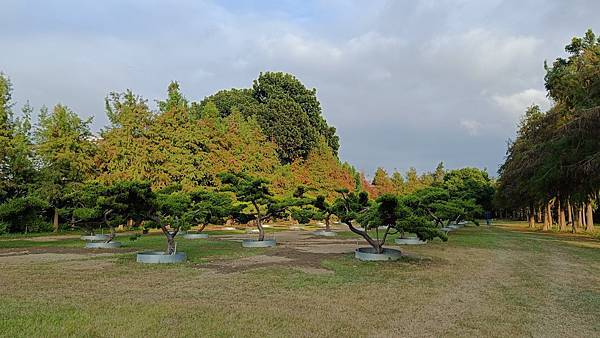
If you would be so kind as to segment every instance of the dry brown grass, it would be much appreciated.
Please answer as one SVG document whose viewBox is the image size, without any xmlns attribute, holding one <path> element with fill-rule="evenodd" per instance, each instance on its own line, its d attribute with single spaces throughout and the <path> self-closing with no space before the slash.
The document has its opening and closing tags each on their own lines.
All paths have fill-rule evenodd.
<svg viewBox="0 0 600 338">
<path fill-rule="evenodd" d="M 86 254 L 63 253 L 64 259 L 39 259 L 41 255 L 0 256 L 0 335 L 15 336 L 286 336 L 395 337 L 399 336 L 444 337 L 484 336 L 589 337 L 600 335 L 600 326 L 597 316 L 600 310 L 600 256 L 596 242 L 581 238 L 516 231 L 510 228 L 466 228 L 452 235 L 448 243 L 433 242 L 425 246 L 405 247 L 414 257 L 393 263 L 363 263 L 354 260 L 350 254 L 324 253 L 319 263 L 319 245 L 348 247 L 354 240 L 312 238 L 300 233 L 279 238 L 283 245 L 260 256 L 232 260 L 224 257 L 206 263 L 171 266 L 151 266 L 135 264 L 129 256 L 90 256 Z"/>
</svg>

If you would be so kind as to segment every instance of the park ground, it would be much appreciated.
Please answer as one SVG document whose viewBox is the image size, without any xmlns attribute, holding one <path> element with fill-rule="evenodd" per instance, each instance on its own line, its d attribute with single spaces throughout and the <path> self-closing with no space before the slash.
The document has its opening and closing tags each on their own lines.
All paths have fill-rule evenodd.
<svg viewBox="0 0 600 338">
<path fill-rule="evenodd" d="M 13 337 L 49 336 L 123 337 L 256 336 L 396 337 L 401 336 L 464 337 L 469 336 L 600 337 L 600 240 L 588 236 L 530 231 L 521 223 L 499 223 L 492 226 L 469 226 L 452 233 L 447 243 L 436 240 L 423 246 L 397 247 L 390 239 L 390 247 L 400 248 L 405 255 L 401 261 L 377 263 L 355 261 L 352 251 L 363 244 L 362 240 L 341 228 L 337 238 L 316 238 L 307 231 L 280 231 L 269 233 L 278 240 L 278 247 L 270 249 L 243 249 L 238 240 L 256 235 L 213 231 L 210 240 L 178 240 L 178 250 L 188 253 L 188 263 L 168 266 L 144 265 L 135 262 L 135 251 L 165 248 L 164 238 L 158 234 L 143 236 L 133 242 L 128 234 L 120 237 L 125 247 L 107 252 L 84 249 L 77 236 L 0 237 L 0 336 Z"/>
</svg>

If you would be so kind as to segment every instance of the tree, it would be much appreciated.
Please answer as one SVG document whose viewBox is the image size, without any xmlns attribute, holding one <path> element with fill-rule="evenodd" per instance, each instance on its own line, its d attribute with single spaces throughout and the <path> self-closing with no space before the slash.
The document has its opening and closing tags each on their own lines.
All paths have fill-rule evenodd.
<svg viewBox="0 0 600 338">
<path fill-rule="evenodd" d="M 12 124 L 11 126 L 12 118 L 12 85 L 9 79 L 2 73 L 0 73 L 0 160 L 4 159 L 6 155 L 6 151 L 8 148 L 12 133 Z M 0 169 L 4 169 L 2 165 Z"/>
<path fill-rule="evenodd" d="M 176 251 L 176 247 L 175 238 L 179 231 L 190 227 L 194 218 L 194 213 L 190 211 L 191 203 L 191 199 L 189 195 L 181 191 L 170 191 L 167 189 L 165 191 L 157 193 L 154 202 L 154 207 L 148 215 L 149 219 L 156 223 L 161 229 L 167 240 L 167 248 L 166 253 L 172 256 Z"/>
<path fill-rule="evenodd" d="M 549 95 L 556 102 L 548 112 L 542 112 L 535 106 L 528 109 L 520 125 L 516 140 L 509 145 L 505 162 L 501 167 L 496 202 L 506 208 L 517 209 L 528 209 L 530 227 L 534 224 L 534 214 L 536 209 L 543 209 L 545 231 L 554 223 L 554 213 L 561 230 L 565 229 L 565 213 L 573 215 L 572 231 L 576 231 L 580 210 L 588 210 L 588 205 L 593 205 L 598 196 L 600 177 L 596 168 L 600 168 L 600 144 L 598 137 L 600 94 L 600 40 L 589 29 L 582 38 L 576 37 L 564 48 L 569 54 L 568 58 L 557 58 L 551 66 L 546 65 L 545 85 Z"/>
<path fill-rule="evenodd" d="M 209 191 L 202 189 L 198 189 L 189 193 L 190 197 L 190 204 L 189 208 L 191 213 L 191 218 L 195 223 L 199 223 L 201 227 L 197 232 L 202 232 L 208 224 L 222 224 L 230 216 L 239 214 L 245 206 L 241 205 L 235 205 L 232 199 L 228 194 L 224 193 Z"/>
<path fill-rule="evenodd" d="M 443 162 L 440 162 L 437 166 L 434 173 L 433 174 L 433 181 L 438 184 L 444 182 L 444 179 L 446 174 L 446 170 Z"/>
<path fill-rule="evenodd" d="M 104 201 L 107 191 L 107 187 L 101 184 L 94 182 L 90 182 L 79 186 L 70 186 L 71 190 L 66 192 L 59 212 L 62 217 L 68 220 L 72 228 L 78 227 L 84 229 L 94 236 L 96 229 L 104 225 L 108 225 L 108 210 L 104 210 Z"/>
<path fill-rule="evenodd" d="M 233 89 L 220 91 L 213 95 L 206 98 L 199 104 L 192 104 L 193 115 L 197 118 L 203 117 L 203 111 L 212 103 L 222 118 L 238 112 L 247 118 L 252 117 L 257 120 L 266 136 L 277 144 L 277 152 L 282 163 L 286 164 L 298 159 L 306 159 L 312 149 L 318 146 L 319 139 L 322 138 L 335 157 L 339 148 L 339 138 L 336 134 L 335 128 L 328 125 L 322 116 L 321 107 L 316 95 L 316 89 L 308 89 L 293 75 L 280 72 L 268 72 L 260 74 L 253 84 L 252 89 Z"/>
<path fill-rule="evenodd" d="M 8 122 L 10 129 L 8 134 L 9 138 L 2 149 L 3 157 L 0 161 L 0 203 L 8 199 L 16 197 L 23 197 L 32 192 L 38 178 L 38 174 L 34 162 L 34 155 L 31 131 L 31 126 L 30 117 L 32 110 L 28 104 L 22 108 L 23 115 L 19 118 L 14 118 Z"/>
<path fill-rule="evenodd" d="M 448 191 L 442 188 L 436 187 L 428 187 L 419 190 L 409 195 L 404 196 L 403 201 L 405 205 L 409 207 L 418 215 L 431 219 L 438 228 L 453 223 L 455 224 L 463 220 L 471 221 L 478 225 L 476 217 L 482 213 L 482 207 L 476 203 L 474 199 L 465 199 L 457 197 L 452 197 Z"/>
<path fill-rule="evenodd" d="M 48 231 L 47 223 L 41 218 L 41 214 L 48 206 L 47 202 L 33 194 L 22 196 L 20 196 L 9 199 L 0 205 L 0 233 L 7 232 L 31 232 Z"/>
<path fill-rule="evenodd" d="M 384 249 L 383 247 L 388 235 L 400 232 L 411 232 L 416 234 L 419 239 L 424 240 L 430 240 L 436 237 L 447 240 L 446 235 L 434 226 L 424 217 L 416 215 L 410 208 L 403 204 L 401 200 L 395 195 L 387 194 L 382 195 L 373 202 L 369 201 L 368 196 L 365 192 L 355 193 L 342 189 L 339 191 L 342 196 L 335 201 L 334 208 L 337 216 L 341 222 L 347 224 L 350 230 L 362 237 L 373 247 L 376 253 L 383 253 Z M 386 227 L 381 240 L 379 238 L 379 228 L 381 225 Z M 364 230 L 357 229 L 353 224 L 354 220 L 358 222 L 363 226 Z M 375 229 L 377 237 L 372 239 L 368 231 L 371 229 Z"/>
<path fill-rule="evenodd" d="M 238 202 L 250 203 L 252 211 L 235 215 L 240 219 L 248 221 L 253 220 L 259 231 L 259 241 L 264 241 L 265 233 L 262 224 L 265 220 L 276 218 L 282 218 L 287 209 L 295 206 L 299 207 L 308 204 L 307 200 L 303 198 L 292 197 L 279 199 L 274 198 L 273 194 L 269 191 L 269 183 L 266 179 L 253 177 L 243 173 L 222 173 L 219 176 L 224 186 L 224 191 L 228 191 L 234 193 Z"/>
<path fill-rule="evenodd" d="M 330 224 L 331 216 L 335 214 L 335 210 L 333 206 L 327 202 L 325 196 L 321 195 L 316 197 L 312 205 L 320 211 L 320 215 L 316 215 L 324 220 L 325 224 L 325 231 L 329 232 L 331 231 Z"/>
<path fill-rule="evenodd" d="M 463 168 L 449 171 L 444 175 L 443 184 L 444 187 L 448 192 L 451 198 L 465 200 L 474 200 L 476 204 L 480 205 L 486 210 L 492 210 L 492 201 L 495 191 L 492 181 L 486 171 L 475 168 Z"/>
<path fill-rule="evenodd" d="M 312 131 L 325 138 L 326 142 L 336 156 L 339 148 L 339 138 L 336 134 L 335 128 L 328 126 L 322 115 L 320 104 L 316 96 L 316 89 L 308 89 L 296 78 L 290 74 L 279 72 L 267 72 L 260 74 L 253 84 L 253 95 L 259 103 L 267 104 L 273 100 L 279 100 L 292 101 L 299 105 L 301 113 L 306 116 L 310 125 L 311 129 L 307 129 L 307 132 Z M 309 144 L 313 143 L 313 135 L 307 133 L 305 136 L 305 144 Z"/>
<path fill-rule="evenodd" d="M 396 171 L 393 171 L 391 179 L 392 185 L 396 194 L 403 194 L 405 190 L 405 182 L 404 178 L 400 172 Z"/>
<path fill-rule="evenodd" d="M 129 90 L 123 93 L 110 93 L 105 100 L 106 104 L 106 112 L 111 125 L 101 132 L 101 137 L 98 143 L 98 155 L 96 160 L 99 168 L 99 181 L 109 183 L 127 180 L 138 181 L 153 181 L 154 168 L 151 158 L 152 143 L 148 136 L 150 128 L 153 122 L 153 115 L 144 99 Z"/>
<path fill-rule="evenodd" d="M 36 152 L 42 162 L 42 185 L 39 190 L 54 210 L 53 225 L 56 232 L 59 226 L 59 210 L 66 187 L 72 184 L 79 184 L 93 177 L 95 169 L 94 157 L 96 152 L 96 146 L 92 140 L 92 134 L 90 130 L 91 119 L 83 120 L 75 113 L 65 106 L 58 104 L 49 115 L 45 109 L 40 113 L 38 126 L 35 132 Z"/>
<path fill-rule="evenodd" d="M 392 181 L 389 177 L 386 171 L 382 167 L 378 167 L 376 171 L 372 182 L 372 186 L 377 190 L 377 195 L 380 195 L 394 192 L 394 186 Z"/>
</svg>

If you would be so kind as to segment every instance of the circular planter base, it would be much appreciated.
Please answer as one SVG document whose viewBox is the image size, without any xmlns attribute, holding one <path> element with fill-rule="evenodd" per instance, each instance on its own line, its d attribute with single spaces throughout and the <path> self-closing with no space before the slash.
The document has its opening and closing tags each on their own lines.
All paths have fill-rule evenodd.
<svg viewBox="0 0 600 338">
<path fill-rule="evenodd" d="M 355 250 L 355 258 L 356 258 L 362 261 L 394 261 L 399 259 L 403 256 L 399 250 L 384 248 L 383 253 L 376 253 L 375 249 L 371 247 L 365 247 L 363 248 L 359 248 Z"/>
<path fill-rule="evenodd" d="M 220 230 L 229 231 L 233 231 L 237 230 L 236 228 L 232 227 L 224 227 Z"/>
<path fill-rule="evenodd" d="M 187 258 L 186 254 L 183 252 L 178 252 L 174 254 L 170 255 L 164 252 L 142 252 L 137 254 L 137 263 L 157 264 L 161 264 L 178 263 L 185 262 Z"/>
<path fill-rule="evenodd" d="M 288 229 L 296 231 L 304 230 L 304 227 L 302 226 L 292 226 Z"/>
<path fill-rule="evenodd" d="M 333 237 L 337 235 L 336 233 L 332 231 L 319 230 L 312 233 L 317 236 Z"/>
<path fill-rule="evenodd" d="M 209 235 L 208 234 L 198 233 L 188 233 L 183 236 L 184 239 L 194 240 L 195 239 L 205 239 L 209 237 Z"/>
<path fill-rule="evenodd" d="M 405 245 L 420 245 L 428 243 L 426 242 L 428 241 L 423 241 L 417 238 L 417 237 L 414 237 L 410 238 L 397 238 L 395 241 L 396 244 Z"/>
<path fill-rule="evenodd" d="M 439 230 L 441 230 L 447 232 L 453 231 L 456 229 L 449 227 L 444 227 Z"/>
<path fill-rule="evenodd" d="M 242 247 L 251 248 L 275 247 L 276 245 L 276 241 L 274 240 L 265 240 L 261 241 L 257 240 L 243 240 L 242 245 Z"/>
<path fill-rule="evenodd" d="M 110 235 L 104 234 L 98 234 L 94 235 L 85 235 L 80 237 L 81 240 L 88 241 L 103 241 L 108 240 L 109 236 Z"/>
<path fill-rule="evenodd" d="M 121 242 L 113 241 L 107 243 L 105 242 L 87 242 L 85 245 L 86 248 L 103 249 L 117 248 L 121 247 Z"/>
</svg>

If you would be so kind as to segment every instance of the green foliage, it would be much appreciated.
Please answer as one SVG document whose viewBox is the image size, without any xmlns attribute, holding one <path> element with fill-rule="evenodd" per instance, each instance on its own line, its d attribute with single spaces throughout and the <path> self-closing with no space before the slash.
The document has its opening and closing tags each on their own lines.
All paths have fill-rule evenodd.
<svg viewBox="0 0 600 338">
<path fill-rule="evenodd" d="M 495 199 L 497 205 L 506 208 L 529 208 L 530 212 L 554 199 L 565 205 L 569 203 L 590 203 L 597 198 L 600 184 L 600 41 L 590 29 L 581 37 L 576 37 L 564 48 L 569 54 L 568 58 L 557 58 L 551 66 L 546 65 L 545 85 L 549 96 L 556 102 L 548 112 L 541 112 L 538 106 L 529 107 L 519 126 L 516 139 L 509 144 L 505 161 L 499 171 L 498 193 Z"/>
<path fill-rule="evenodd" d="M 308 224 L 312 220 L 322 219 L 323 217 L 319 210 L 311 206 L 306 206 L 302 207 L 295 207 L 290 209 L 290 216 L 300 224 Z"/>
<path fill-rule="evenodd" d="M 446 189 L 438 187 L 428 187 L 417 191 L 409 195 L 403 196 L 403 203 L 412 209 L 417 215 L 425 217 L 439 226 L 443 226 L 445 224 L 456 223 L 463 220 L 468 220 L 474 222 L 483 212 L 482 207 L 476 203 L 475 199 L 465 199 L 461 197 L 454 196 Z"/>
<path fill-rule="evenodd" d="M 8 232 L 25 232 L 48 231 L 49 227 L 48 223 L 44 221 L 41 217 L 43 210 L 48 207 L 47 203 L 42 199 L 32 195 L 29 195 L 24 197 L 16 197 L 8 200 L 0 205 L 0 222 L 4 224 L 5 230 Z"/>
<path fill-rule="evenodd" d="M 296 197 L 278 198 L 274 197 L 269 188 L 269 181 L 242 173 L 222 173 L 219 176 L 223 185 L 223 190 L 234 193 L 238 201 L 251 204 L 253 210 L 248 212 L 241 212 L 235 216 L 240 221 L 256 220 L 260 230 L 262 220 L 284 218 L 289 207 L 301 207 L 310 203 L 309 198 L 300 198 Z"/>
<path fill-rule="evenodd" d="M 236 205 L 230 195 L 224 193 L 209 191 L 202 189 L 198 189 L 190 193 L 191 204 L 190 209 L 193 215 L 193 219 L 194 221 L 204 225 L 209 224 L 223 224 L 230 216 L 239 214 L 244 207 L 244 205 L 238 204 Z"/>
<path fill-rule="evenodd" d="M 44 109 L 40 112 L 38 126 L 34 134 L 36 144 L 35 151 L 42 163 L 40 174 L 42 178 L 38 190 L 38 194 L 48 201 L 49 205 L 56 209 L 61 208 L 63 203 L 62 199 L 69 186 L 79 184 L 94 176 L 95 167 L 94 158 L 96 151 L 96 146 L 91 140 L 91 135 L 90 127 L 91 119 L 83 120 L 76 114 L 63 105 L 56 105 L 50 114 Z M 58 223 L 53 225 L 58 228 Z"/>
<path fill-rule="evenodd" d="M 222 118 L 239 111 L 244 117 L 255 117 L 267 137 L 277 144 L 279 157 L 282 163 L 290 163 L 299 158 L 306 159 L 311 150 L 316 147 L 320 137 L 324 138 L 326 144 L 336 157 L 339 147 L 339 138 L 336 134 L 335 128 L 328 126 L 322 116 L 320 104 L 317 98 L 315 89 L 308 89 L 296 78 L 292 75 L 280 72 L 262 72 L 254 82 L 252 89 L 234 89 L 221 91 L 204 99 L 200 104 L 195 106 L 194 113 L 198 118 L 207 115 L 204 111 L 214 111 L 211 105 L 212 103 Z"/>
<path fill-rule="evenodd" d="M 111 123 L 109 127 L 101 132 L 101 139 L 98 143 L 99 180 L 108 183 L 126 180 L 145 181 L 153 181 L 154 174 L 150 154 L 152 142 L 149 138 L 149 130 L 153 120 L 153 114 L 150 110 L 145 100 L 128 90 L 124 93 L 110 93 L 106 100 L 106 113 Z"/>
<path fill-rule="evenodd" d="M 477 204 L 488 210 L 492 210 L 492 202 L 495 191 L 492 180 L 489 177 L 486 171 L 475 168 L 463 168 L 446 172 L 443 179 L 443 186 L 448 192 L 451 198 L 463 200 L 473 200 Z"/>
</svg>

